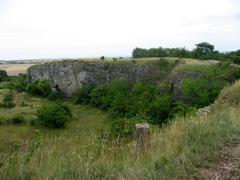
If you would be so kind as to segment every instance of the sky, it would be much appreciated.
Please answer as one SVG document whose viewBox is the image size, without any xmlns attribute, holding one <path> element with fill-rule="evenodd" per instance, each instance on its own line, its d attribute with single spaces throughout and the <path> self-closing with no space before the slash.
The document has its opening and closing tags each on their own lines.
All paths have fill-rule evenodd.
<svg viewBox="0 0 240 180">
<path fill-rule="evenodd" d="M 206 41 L 215 45 L 215 48 L 221 51 L 227 51 L 240 49 L 240 0 L 133 0 L 0 0 L 0 59 L 11 60 L 16 59 L 63 58 L 76 58 L 110 56 L 131 56 L 132 50 L 136 47 L 148 48 L 157 47 L 184 47 L 192 49 L 196 43 Z"/>
</svg>

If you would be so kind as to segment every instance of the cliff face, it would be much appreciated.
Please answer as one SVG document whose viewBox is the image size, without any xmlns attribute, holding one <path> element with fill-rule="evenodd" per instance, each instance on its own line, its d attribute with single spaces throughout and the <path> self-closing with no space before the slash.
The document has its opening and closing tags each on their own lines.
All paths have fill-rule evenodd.
<svg viewBox="0 0 240 180">
<path fill-rule="evenodd" d="M 138 65 L 130 62 L 118 62 L 118 63 L 99 61 L 68 61 L 64 62 L 57 62 L 34 66 L 28 69 L 27 73 L 27 77 L 29 81 L 41 80 L 46 79 L 50 80 L 52 87 L 56 88 L 63 92 L 67 96 L 71 96 L 74 91 L 80 87 L 85 84 L 104 84 L 108 83 L 113 80 L 128 80 L 133 83 L 141 79 L 149 79 L 154 80 L 160 82 L 169 82 L 171 74 L 170 72 L 161 70 L 161 69 L 149 64 Z"/>
</svg>

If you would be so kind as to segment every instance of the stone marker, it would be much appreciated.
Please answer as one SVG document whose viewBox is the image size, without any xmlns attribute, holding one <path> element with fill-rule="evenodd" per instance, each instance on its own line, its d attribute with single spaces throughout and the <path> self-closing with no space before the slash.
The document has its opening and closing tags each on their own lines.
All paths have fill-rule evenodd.
<svg viewBox="0 0 240 180">
<path fill-rule="evenodd" d="M 147 146 L 149 144 L 150 136 L 150 128 L 148 124 L 146 123 L 142 123 L 144 124 L 138 124 L 134 125 L 136 126 L 136 133 L 137 145 L 137 149 L 140 150 L 144 150 Z"/>
</svg>

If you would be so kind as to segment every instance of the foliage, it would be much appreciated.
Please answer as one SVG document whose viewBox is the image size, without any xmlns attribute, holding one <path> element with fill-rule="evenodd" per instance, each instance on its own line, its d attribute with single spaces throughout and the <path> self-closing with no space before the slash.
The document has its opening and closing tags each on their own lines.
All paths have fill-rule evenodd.
<svg viewBox="0 0 240 180">
<path fill-rule="evenodd" d="M 195 45 L 196 47 L 193 51 L 193 55 L 195 58 L 204 59 L 210 59 L 214 52 L 214 45 L 211 44 L 206 42 L 203 42 Z"/>
<path fill-rule="evenodd" d="M 90 94 L 93 89 L 95 86 L 92 84 L 88 84 L 90 85 L 84 85 L 79 89 L 75 92 L 73 96 L 75 104 L 89 104 L 90 102 Z"/>
<path fill-rule="evenodd" d="M 24 74 L 19 74 L 18 76 L 11 79 L 9 86 L 10 89 L 15 90 L 18 92 L 22 92 L 25 91 L 26 86 L 27 84 L 26 75 Z"/>
<path fill-rule="evenodd" d="M 40 81 L 35 81 L 31 83 L 28 83 L 26 86 L 26 92 L 32 95 L 34 95 L 46 97 L 50 94 L 51 90 L 50 84 L 48 80 L 42 80 Z"/>
<path fill-rule="evenodd" d="M 164 96 L 157 96 L 154 102 L 151 105 L 148 114 L 153 125 L 154 124 L 161 124 L 159 125 L 166 123 L 169 116 L 171 112 L 171 97 L 167 95 L 162 95 Z"/>
<path fill-rule="evenodd" d="M 220 91 L 222 88 L 221 84 L 218 82 L 214 81 L 210 79 L 194 79 L 196 80 L 189 79 L 185 79 L 183 85 L 183 92 L 187 99 L 190 104 L 197 107 L 203 107 L 208 105 L 211 103 L 213 103 L 216 98 L 220 92 Z"/>
<path fill-rule="evenodd" d="M 177 102 L 172 108 L 172 110 L 170 116 L 172 118 L 179 116 L 182 117 L 187 117 L 185 116 L 192 114 L 193 116 L 195 112 L 196 114 L 196 109 L 197 111 L 196 107 L 186 104 L 179 102 Z"/>
<path fill-rule="evenodd" d="M 152 57 L 180 57 L 178 58 L 188 57 L 190 53 L 186 48 L 164 48 L 161 47 L 157 48 L 145 49 L 139 48 L 135 48 L 132 53 L 132 57 L 135 58 Z"/>
<path fill-rule="evenodd" d="M 64 96 L 63 93 L 57 90 L 52 90 L 50 84 L 49 80 L 39 80 L 29 83 L 27 83 L 25 87 L 25 91 L 30 94 L 35 96 L 39 96 L 47 98 L 52 101 L 61 100 L 62 100 Z"/>
<path fill-rule="evenodd" d="M 207 42 L 203 42 L 196 44 L 196 48 L 192 50 L 188 50 L 185 48 L 161 48 L 163 47 L 146 49 L 140 48 L 135 48 L 132 52 L 132 57 L 135 58 L 157 57 L 169 57 L 188 58 L 195 58 L 203 60 L 211 59 L 220 60 L 232 61 L 233 63 L 240 64 L 240 50 L 224 53 L 222 53 L 216 50 L 214 50 L 214 45 L 211 44 Z"/>
<path fill-rule="evenodd" d="M 68 106 L 60 103 L 53 103 L 53 102 L 46 105 L 44 105 L 38 109 L 36 114 L 37 116 L 37 121 L 41 124 L 47 127 L 52 128 L 64 128 L 66 124 L 69 120 L 71 116 L 71 112 Z"/>
<path fill-rule="evenodd" d="M 55 91 L 51 90 L 47 97 L 48 99 L 52 101 L 63 100 L 64 96 L 63 93 L 59 92 L 60 91 Z"/>
<path fill-rule="evenodd" d="M 103 85 L 102 85 L 95 87 L 90 93 L 90 101 L 91 105 L 95 106 L 96 107 L 100 107 L 100 108 L 102 107 L 104 102 L 104 98 L 107 94 L 107 86 Z"/>
<path fill-rule="evenodd" d="M 0 82 L 9 80 L 9 78 L 6 71 L 4 70 L 0 70 Z"/>
<path fill-rule="evenodd" d="M 42 95 L 43 97 L 47 97 L 50 93 L 51 91 L 50 82 L 47 80 L 41 80 L 43 81 L 39 81 L 37 85 L 38 91 L 39 89 L 40 95 Z"/>
<path fill-rule="evenodd" d="M 110 84 L 98 86 L 94 88 L 90 91 L 87 86 L 82 87 L 80 91 L 81 96 L 78 95 L 77 98 L 82 97 L 87 98 L 88 101 L 77 101 L 83 104 L 85 102 L 90 102 L 94 106 L 99 107 L 105 110 L 109 110 L 112 119 L 118 119 L 119 123 L 123 125 L 126 119 L 130 119 L 136 117 L 143 117 L 147 119 L 154 124 L 160 124 L 165 123 L 171 112 L 171 99 L 169 95 L 164 94 L 160 95 L 158 87 L 156 84 L 148 82 L 140 81 L 135 84 L 130 86 L 130 84 L 126 81 L 112 81 Z M 121 117 L 124 121 L 120 121 Z M 114 125 L 114 129 L 117 127 Z"/>
<path fill-rule="evenodd" d="M 130 138 L 134 137 L 135 133 L 135 125 L 144 121 L 141 117 L 133 117 L 131 118 L 117 118 L 111 121 L 110 126 L 109 132 L 108 136 L 116 138 L 116 137 L 123 138 Z"/>
<path fill-rule="evenodd" d="M 1 105 L 2 107 L 7 108 L 11 108 L 15 107 L 15 104 L 13 103 L 14 97 L 13 93 L 11 91 L 9 92 L 4 96 L 3 101 Z"/>
<path fill-rule="evenodd" d="M 128 81 L 124 80 L 119 80 L 121 81 L 114 80 L 108 85 L 107 86 L 107 92 L 106 96 L 103 97 L 103 101 L 102 108 L 105 109 L 110 109 L 112 107 L 113 103 L 117 105 L 118 104 L 117 100 L 121 101 L 121 99 L 117 99 L 117 96 L 122 97 L 128 94 L 128 93 L 130 89 L 130 85 Z"/>
<path fill-rule="evenodd" d="M 14 124 L 21 124 L 25 122 L 26 121 L 24 117 L 25 116 L 23 116 L 19 114 L 15 115 L 15 116 L 11 118 L 11 122 Z"/>
</svg>

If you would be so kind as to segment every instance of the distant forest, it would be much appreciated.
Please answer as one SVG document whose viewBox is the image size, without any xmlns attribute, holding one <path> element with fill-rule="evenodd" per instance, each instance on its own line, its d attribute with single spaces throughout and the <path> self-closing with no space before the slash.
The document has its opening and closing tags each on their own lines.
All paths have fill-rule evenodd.
<svg viewBox="0 0 240 180">
<path fill-rule="evenodd" d="M 193 50 L 189 50 L 185 48 L 161 48 L 163 47 L 146 49 L 142 48 L 135 48 L 132 53 L 132 57 L 135 58 L 157 57 L 171 57 L 188 58 L 192 58 L 204 60 L 214 59 L 215 60 L 228 60 L 233 62 L 234 63 L 240 64 L 240 49 L 236 51 L 226 52 L 227 53 L 219 52 L 217 49 L 216 51 L 214 45 L 211 44 L 207 42 L 203 42 L 196 44 L 194 49 Z"/>
</svg>

